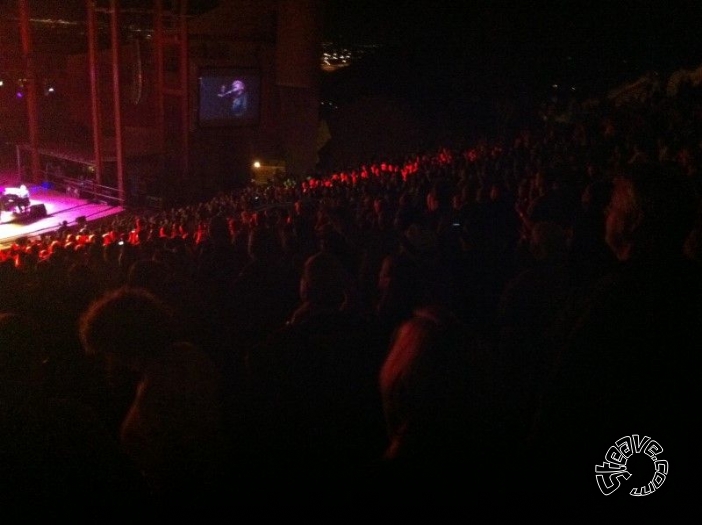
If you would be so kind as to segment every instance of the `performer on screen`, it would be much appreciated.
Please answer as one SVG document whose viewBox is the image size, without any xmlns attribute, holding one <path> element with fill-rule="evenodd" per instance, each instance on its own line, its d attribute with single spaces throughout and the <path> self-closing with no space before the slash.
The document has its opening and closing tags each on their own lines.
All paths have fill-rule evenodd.
<svg viewBox="0 0 702 525">
<path fill-rule="evenodd" d="M 241 116 L 247 111 L 248 97 L 245 85 L 241 80 L 233 80 L 230 90 L 222 89 L 218 95 L 220 97 L 226 97 L 231 96 L 231 113 L 235 116 Z"/>
</svg>

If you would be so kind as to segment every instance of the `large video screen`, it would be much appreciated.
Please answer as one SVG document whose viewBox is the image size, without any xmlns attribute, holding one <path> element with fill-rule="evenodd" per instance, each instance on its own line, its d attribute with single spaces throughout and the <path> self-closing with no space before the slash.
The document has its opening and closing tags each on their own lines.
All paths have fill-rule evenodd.
<svg viewBox="0 0 702 525">
<path fill-rule="evenodd" d="M 198 122 L 201 127 L 244 126 L 253 126 L 258 124 L 259 118 L 260 94 L 260 72 L 255 69 L 231 68 L 202 68 L 199 75 L 198 116 Z"/>
</svg>

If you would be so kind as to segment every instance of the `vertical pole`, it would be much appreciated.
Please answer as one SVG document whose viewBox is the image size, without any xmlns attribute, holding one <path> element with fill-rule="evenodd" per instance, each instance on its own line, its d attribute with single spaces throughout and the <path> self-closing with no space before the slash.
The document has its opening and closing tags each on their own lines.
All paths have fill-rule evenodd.
<svg viewBox="0 0 702 525">
<path fill-rule="evenodd" d="M 20 147 L 18 144 L 15 145 L 16 151 L 17 172 L 21 181 L 22 167 L 21 154 Z"/>
<path fill-rule="evenodd" d="M 180 36 L 179 40 L 180 44 L 180 67 L 181 107 L 181 122 L 182 168 L 182 176 L 184 180 L 188 176 L 190 169 L 189 140 L 189 116 L 190 111 L 189 96 L 189 71 L 188 48 L 189 44 L 188 39 L 187 12 L 187 0 L 181 0 L 180 5 Z"/>
<path fill-rule="evenodd" d="M 91 85 L 91 103 L 92 113 L 93 143 L 95 166 L 95 181 L 98 185 L 102 184 L 103 167 L 102 150 L 103 137 L 102 136 L 102 118 L 99 94 L 99 69 L 97 49 L 97 29 L 95 4 L 95 0 L 86 0 L 87 12 L 88 61 L 89 73 Z"/>
<path fill-rule="evenodd" d="M 165 105 L 164 92 L 165 84 L 164 61 L 164 38 L 163 15 L 163 0 L 155 0 L 154 18 L 154 41 L 156 62 L 157 82 L 156 92 L 157 100 L 157 120 L 159 177 L 165 177 L 165 157 L 166 153 L 165 140 Z"/>
<path fill-rule="evenodd" d="M 119 29 L 118 25 L 119 19 L 119 4 L 118 0 L 110 0 L 111 30 L 112 63 L 114 102 L 114 112 L 117 176 L 118 194 L 119 198 L 123 203 L 125 198 L 124 187 L 124 158 L 122 128 L 121 97 L 120 90 L 120 52 Z"/>
<path fill-rule="evenodd" d="M 27 80 L 26 89 L 26 100 L 30 148 L 31 156 L 31 182 L 36 183 L 40 180 L 40 161 L 38 148 L 39 146 L 39 129 L 37 101 L 37 82 L 32 41 L 28 0 L 19 0 L 19 15 L 20 31 L 23 55 Z"/>
</svg>

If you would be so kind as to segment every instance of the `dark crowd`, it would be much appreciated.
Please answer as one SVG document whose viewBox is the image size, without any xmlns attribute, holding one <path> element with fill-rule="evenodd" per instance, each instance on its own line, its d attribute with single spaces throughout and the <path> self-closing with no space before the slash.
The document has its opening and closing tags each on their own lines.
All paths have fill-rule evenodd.
<svg viewBox="0 0 702 525">
<path fill-rule="evenodd" d="M 464 145 L 369 162 L 289 183 L 276 182 L 215 195 L 209 200 L 160 211 L 135 211 L 17 241 L 0 256 L 0 498 L 30 511 L 68 507 L 75 516 L 92 508 L 105 516 L 142 517 L 174 509 L 214 509 L 265 514 L 275 508 L 332 508 L 331 520 L 360 509 L 473 508 L 496 496 L 508 502 L 527 495 L 535 502 L 566 501 L 580 503 L 631 499 L 630 490 L 649 486 L 648 500 L 687 497 L 694 493 L 699 349 L 702 320 L 700 201 L 702 194 L 702 98 L 697 87 L 669 96 L 659 91 L 641 100 L 571 106 L 566 116 L 543 115 L 536 125 Z M 610 448 L 621 438 L 635 434 L 658 442 L 669 471 L 638 453 L 627 465 L 630 477 L 607 478 L 621 489 L 605 497 L 594 467 L 612 459 Z"/>
</svg>

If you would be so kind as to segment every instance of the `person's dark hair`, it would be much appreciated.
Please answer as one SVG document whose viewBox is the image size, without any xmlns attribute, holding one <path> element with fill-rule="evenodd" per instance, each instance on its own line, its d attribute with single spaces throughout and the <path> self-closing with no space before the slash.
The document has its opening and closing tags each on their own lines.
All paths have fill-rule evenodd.
<svg viewBox="0 0 702 525">
<path fill-rule="evenodd" d="M 327 251 L 320 251 L 307 259 L 304 265 L 301 278 L 300 289 L 301 299 L 319 304 L 336 306 L 342 304 L 346 296 L 348 275 L 343 265 L 336 255 Z"/>
<path fill-rule="evenodd" d="M 142 288 L 130 287 L 123 287 L 106 293 L 99 299 L 93 302 L 79 319 L 79 338 L 87 355 L 110 354 L 127 359 L 156 357 L 177 340 L 173 313 L 169 306 L 150 292 Z"/>
<path fill-rule="evenodd" d="M 168 269 L 165 263 L 152 259 L 138 259 L 131 264 L 127 276 L 127 284 L 132 287 L 143 288 L 151 291 L 158 295 L 164 291 L 168 277 Z"/>
<path fill-rule="evenodd" d="M 612 194 L 613 185 L 611 180 L 598 180 L 592 182 L 587 186 L 585 191 L 589 191 L 589 196 L 588 209 L 596 213 L 599 212 L 601 215 L 607 206 Z"/>
<path fill-rule="evenodd" d="M 631 183 L 635 210 L 638 212 L 641 222 L 636 234 L 635 242 L 640 245 L 674 249 L 679 252 L 694 225 L 699 203 L 691 183 L 678 169 L 672 166 L 649 162 L 631 165 L 620 175 L 622 179 Z"/>
<path fill-rule="evenodd" d="M 252 260 L 257 260 L 276 261 L 282 254 L 282 242 L 277 230 L 272 228 L 261 226 L 257 226 L 252 229 L 248 235 L 247 251 L 249 256 Z"/>
<path fill-rule="evenodd" d="M 218 243 L 227 243 L 231 242 L 231 234 L 226 217 L 222 215 L 216 215 L 210 219 L 208 226 L 208 231 L 212 241 Z"/>
</svg>

